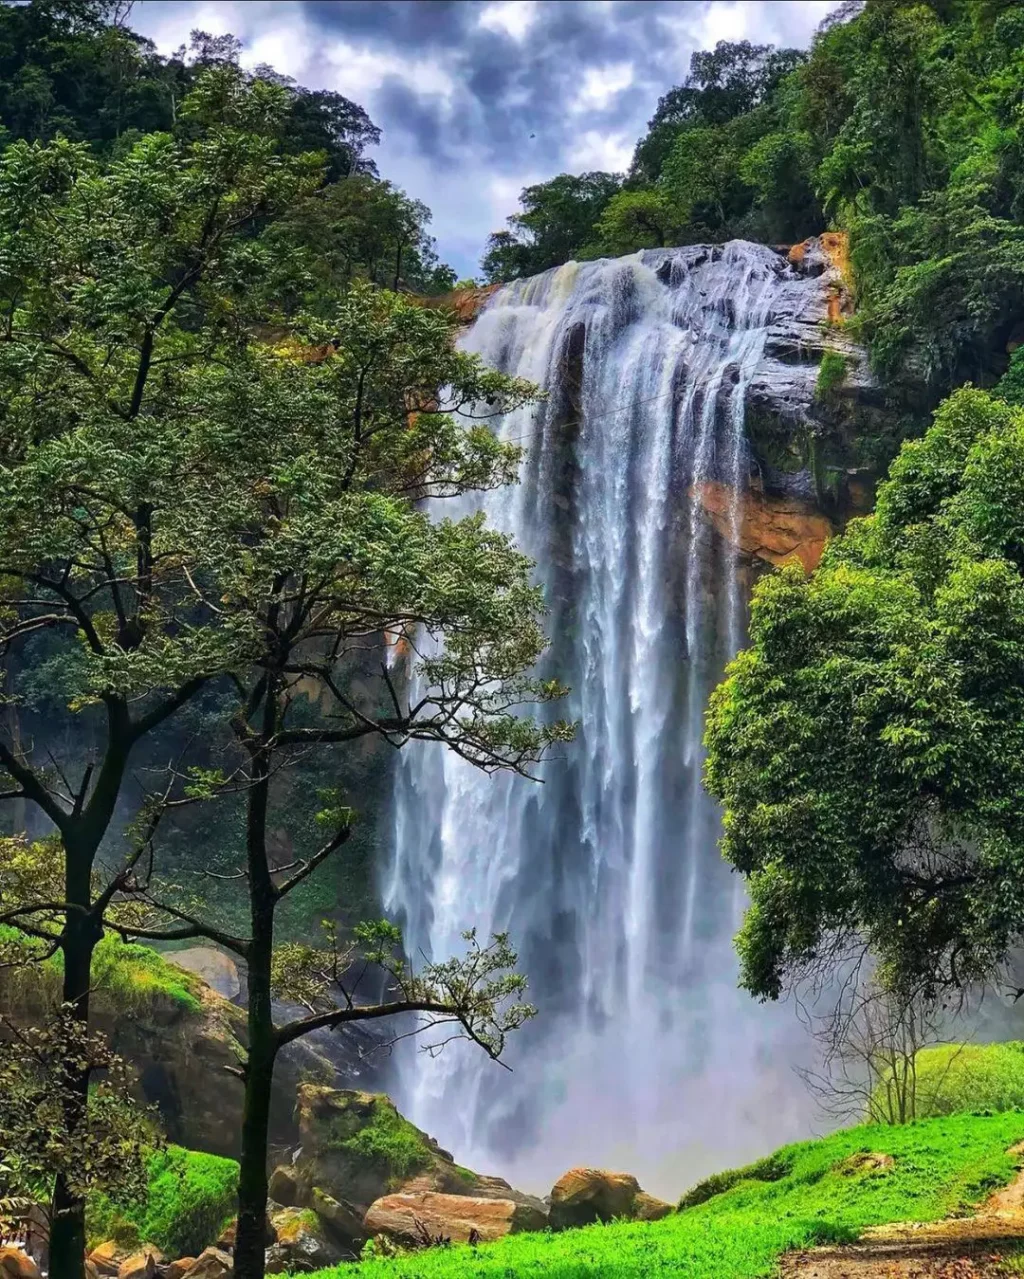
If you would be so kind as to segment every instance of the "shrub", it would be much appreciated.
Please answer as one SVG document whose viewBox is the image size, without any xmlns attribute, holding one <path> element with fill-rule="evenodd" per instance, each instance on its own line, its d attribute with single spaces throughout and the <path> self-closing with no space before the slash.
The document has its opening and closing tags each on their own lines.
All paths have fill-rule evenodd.
<svg viewBox="0 0 1024 1279">
<path fill-rule="evenodd" d="M 827 349 L 823 354 L 819 367 L 815 390 L 815 398 L 819 401 L 827 401 L 842 384 L 845 379 L 847 368 L 846 358 L 838 352 Z"/>
<path fill-rule="evenodd" d="M 695 1185 L 680 1198 L 677 1206 L 681 1210 L 696 1206 L 731 1189 L 742 1181 L 774 1182 L 785 1178 L 791 1170 L 791 1160 L 777 1153 L 748 1165 L 714 1174 Z"/>
</svg>

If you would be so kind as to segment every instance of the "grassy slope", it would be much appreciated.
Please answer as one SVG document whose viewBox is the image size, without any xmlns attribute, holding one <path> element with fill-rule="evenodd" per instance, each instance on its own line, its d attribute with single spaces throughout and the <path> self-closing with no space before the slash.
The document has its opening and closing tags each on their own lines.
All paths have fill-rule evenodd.
<svg viewBox="0 0 1024 1279">
<path fill-rule="evenodd" d="M 687 1279 L 753 1279 L 770 1273 L 780 1252 L 818 1242 L 853 1239 L 865 1226 L 899 1220 L 933 1220 L 968 1209 L 994 1187 L 1010 1181 L 1017 1163 L 1006 1149 L 1024 1137 L 1024 1111 L 992 1115 L 955 1115 L 898 1128 L 863 1126 L 778 1151 L 790 1172 L 774 1182 L 742 1181 L 728 1191 L 655 1224 L 614 1224 L 555 1234 L 518 1235 L 474 1250 L 463 1246 L 429 1251 L 394 1260 L 350 1264 L 327 1273 L 339 1279 L 464 1279 L 643 1279 L 685 1275 Z M 835 1166 L 861 1150 L 890 1154 L 896 1165 L 887 1172 L 851 1174 Z"/>
</svg>

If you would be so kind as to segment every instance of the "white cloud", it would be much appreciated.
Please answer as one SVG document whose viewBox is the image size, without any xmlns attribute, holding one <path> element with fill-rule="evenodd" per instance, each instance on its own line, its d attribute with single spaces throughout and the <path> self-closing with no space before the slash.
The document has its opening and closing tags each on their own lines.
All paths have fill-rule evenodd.
<svg viewBox="0 0 1024 1279">
<path fill-rule="evenodd" d="M 629 167 L 633 153 L 635 138 L 631 133 L 588 130 L 577 137 L 566 158 L 568 168 L 573 171 L 584 170 L 601 170 L 611 172 L 623 172 Z"/>
<path fill-rule="evenodd" d="M 439 97 L 448 102 L 454 97 L 456 90 L 455 80 L 437 60 L 412 60 L 407 56 L 375 49 L 356 47 L 340 41 L 329 41 L 319 51 L 320 56 L 331 69 L 330 87 L 366 106 L 372 117 L 374 96 L 388 78 L 398 78 L 414 88 L 418 95 Z"/>
<path fill-rule="evenodd" d="M 488 30 L 503 32 L 517 41 L 522 41 L 536 18 L 536 0 L 496 0 L 483 8 L 478 18 L 478 26 Z"/>
<path fill-rule="evenodd" d="M 629 62 L 586 68 L 579 90 L 569 109 L 576 114 L 591 111 L 607 109 L 618 94 L 631 86 L 634 80 L 634 71 L 633 64 Z"/>
</svg>

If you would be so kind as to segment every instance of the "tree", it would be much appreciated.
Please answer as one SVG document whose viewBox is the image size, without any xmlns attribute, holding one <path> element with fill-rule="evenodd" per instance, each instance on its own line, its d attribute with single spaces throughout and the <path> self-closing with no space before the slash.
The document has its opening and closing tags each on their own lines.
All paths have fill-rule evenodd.
<svg viewBox="0 0 1024 1279">
<path fill-rule="evenodd" d="M 656 181 L 679 134 L 689 127 L 722 125 L 753 110 L 772 95 L 782 80 L 802 62 L 805 55 L 794 49 L 777 49 L 769 45 L 753 45 L 748 41 L 719 41 L 713 50 L 699 50 L 692 55 L 689 74 L 683 85 L 675 87 L 660 98 L 654 115 L 648 124 L 648 132 L 637 144 L 630 173 L 632 178 L 650 182 Z"/>
<path fill-rule="evenodd" d="M 357 280 L 368 280 L 388 289 L 433 293 L 450 289 L 456 279 L 451 269 L 440 265 L 427 229 L 432 214 L 422 202 L 412 199 L 393 184 L 359 172 L 327 186 L 295 210 L 273 230 L 272 241 L 281 251 L 285 277 L 295 272 L 289 255 L 297 248 L 304 255 L 305 275 L 302 296 L 290 300 L 292 305 L 313 311 L 330 311 L 339 293 Z M 280 292 L 286 293 L 287 277 Z"/>
<path fill-rule="evenodd" d="M 249 317 L 263 309 L 260 282 L 268 266 L 254 233 L 284 208 L 306 196 L 322 180 L 317 158 L 281 158 L 274 130 L 286 105 L 281 91 L 226 69 L 209 73 L 183 108 L 184 117 L 208 120 L 188 142 L 152 134 L 101 173 L 85 147 L 60 140 L 47 147 L 17 142 L 0 159 L 4 341 L 0 349 L 0 647 L 6 669 L 5 702 L 21 705 L 35 663 L 44 652 L 71 708 L 84 723 L 93 748 L 54 754 L 0 730 L 0 801 L 29 803 L 59 835 L 61 926 L 54 940 L 63 960 L 63 1002 L 84 1025 L 88 1023 L 91 955 L 102 933 L 103 914 L 120 881 L 114 872 L 99 886 L 100 852 L 128 785 L 130 761 L 139 744 L 225 669 L 240 639 L 206 631 L 194 598 L 185 600 L 174 548 L 188 543 L 201 477 L 182 471 L 181 434 L 196 412 L 197 375 L 246 347 Z M 84 1246 L 83 1201 L 62 1173 L 55 1178 L 51 1266 L 54 1276 L 80 1276 Z M 67 1065 L 78 1097 L 67 1118 L 84 1111 L 89 1072 Z M 34 933 L 32 914 L 16 904 L 3 917 Z M 131 840 L 145 842 L 145 819 Z"/>
<path fill-rule="evenodd" d="M 881 959 L 894 989 L 961 990 L 996 970 L 1020 939 L 1024 922 L 1020 813 L 1024 810 L 1024 453 L 1024 411 L 967 387 L 943 402 L 925 438 L 904 444 L 879 492 L 877 510 L 832 541 L 811 578 L 790 566 L 761 580 L 753 595 L 750 647 L 733 662 L 708 711 L 706 785 L 725 804 L 724 855 L 747 877 L 751 900 L 738 941 L 744 986 L 761 997 L 775 998 L 807 962 L 818 962 L 855 937 Z"/>
<path fill-rule="evenodd" d="M 597 223 L 595 230 L 594 251 L 614 257 L 643 248 L 660 248 L 678 242 L 682 218 L 662 192 L 651 189 L 631 189 L 618 192 L 608 202 Z"/>
<path fill-rule="evenodd" d="M 357 1002 L 349 949 L 336 946 L 316 960 L 345 999 L 279 1028 L 271 1021 L 276 907 L 349 839 L 353 814 L 336 796 L 323 801 L 324 844 L 289 868 L 273 862 L 268 839 L 272 776 L 308 754 L 378 734 L 396 746 L 413 739 L 438 740 L 482 767 L 526 770 L 569 729 L 520 717 L 520 707 L 557 698 L 560 688 L 528 675 L 545 644 L 529 562 L 478 517 L 434 524 L 421 503 L 512 481 L 522 455 L 479 420 L 529 400 L 534 388 L 490 371 L 454 348 L 449 318 L 363 284 L 352 289 L 329 321 L 302 320 L 276 348 L 255 336 L 273 310 L 266 288 L 279 277 L 266 225 L 305 199 L 321 178 L 316 158 L 281 156 L 277 132 L 286 100 L 278 86 L 246 80 L 231 66 L 210 70 L 182 109 L 199 127 L 195 141 L 147 137 L 104 174 L 74 145 L 12 146 L 0 165 L 8 342 L 0 348 L 4 424 L 0 500 L 0 645 L 14 675 L 4 697 L 26 697 L 38 659 L 59 656 L 49 669 L 96 739 L 96 762 L 0 739 L 0 796 L 36 805 L 57 831 L 55 876 L 19 876 L 0 918 L 63 954 L 65 1001 L 81 1023 L 88 1021 L 90 956 L 105 926 L 139 938 L 208 936 L 246 959 L 249 973 L 249 1032 L 237 1258 L 239 1275 L 262 1274 L 267 1108 L 274 1060 L 281 1046 L 310 1029 L 416 1010 L 453 1020 L 492 1054 L 527 1013 L 507 938 L 470 946 L 466 960 L 413 973 L 399 960 L 395 933 L 380 925 L 359 933 L 360 959 L 390 970 L 395 996 L 368 1008 Z M 155 857 L 159 831 L 180 807 L 232 790 L 244 796 L 250 935 L 238 937 L 165 889 Z M 220 767 L 209 767 L 205 742 L 182 752 L 153 784 L 127 786 L 128 763 L 139 744 L 193 698 L 214 691 L 232 740 Z M 55 1179 L 52 1274 L 79 1273 L 84 1243 L 82 1198 L 61 1174 Z M 421 652 L 422 694 L 375 658 L 388 635 Z M 70 1063 L 79 1109 L 83 1113 L 89 1076 Z M 122 839 L 113 823 L 120 804 L 132 810 Z"/>
<path fill-rule="evenodd" d="M 23 1028 L 0 1014 L 0 1130 L 4 1135 L 4 1148 L 0 1160 L 0 1236 L 26 1229 L 34 1234 L 36 1205 L 52 1203 L 55 1182 L 59 1177 L 82 1201 L 93 1192 L 103 1192 L 126 1204 L 144 1199 L 147 1187 L 145 1156 L 159 1140 L 151 1118 L 135 1103 L 130 1092 L 131 1072 L 124 1062 L 110 1052 L 102 1037 L 89 1031 L 65 1007 L 39 1026 Z M 65 1069 L 68 1059 L 76 1059 L 88 1073 L 90 1086 L 84 1107 Z M 32 957 L 25 955 L 21 962 L 32 963 Z M 57 1222 L 49 1220 L 50 1234 Z"/>
<path fill-rule="evenodd" d="M 518 708 L 558 697 L 562 689 L 527 676 L 544 648 L 538 591 L 529 584 L 529 562 L 478 517 L 434 524 L 419 502 L 510 482 L 521 452 L 452 414 L 497 413 L 524 401 L 533 391 L 453 348 L 448 317 L 362 285 L 353 287 L 331 324 L 310 324 L 305 332 L 315 359 L 253 353 L 221 374 L 205 399 L 202 426 L 182 447 L 192 469 L 204 473 L 204 509 L 191 512 L 194 545 L 184 562 L 210 630 L 244 640 L 230 670 L 237 696 L 231 719 L 235 745 L 221 770 L 186 779 L 186 787 L 245 791 L 247 848 L 239 879 L 249 893 L 249 933 L 235 937 L 155 886 L 139 850 L 119 887 L 119 898 L 147 906 L 166 923 L 114 923 L 125 935 L 165 940 L 205 935 L 239 955 L 248 967 L 248 1019 L 236 1265 L 240 1276 L 262 1275 L 268 1119 L 273 1068 L 280 1048 L 312 1030 L 417 1011 L 458 1025 L 493 1056 L 529 1011 L 518 999 L 524 986 L 505 936 L 481 946 L 470 936 L 466 960 L 427 965 L 418 975 L 400 959 L 400 937 L 388 924 L 367 925 L 350 945 L 292 948 L 275 956 L 275 913 L 280 903 L 346 843 L 354 815 L 336 796 L 326 796 L 319 817 L 325 834 L 321 847 L 287 867 L 275 863 L 270 846 L 272 776 L 311 753 L 379 733 L 396 746 L 413 739 L 438 741 L 482 768 L 527 771 L 569 728 L 519 718 Z M 440 650 L 421 650 L 418 690 L 380 659 L 385 635 L 416 652 L 430 635 Z M 358 980 L 369 964 L 391 976 L 389 997 L 365 1006 Z M 310 1015 L 275 1026 L 270 1003 L 275 989 L 305 1002 Z"/>
<path fill-rule="evenodd" d="M 912 1122 L 918 1115 L 918 1052 L 943 1041 L 943 1011 L 919 991 L 902 992 L 886 986 L 883 973 L 862 977 L 859 963 L 842 983 L 838 999 L 830 1012 L 823 1016 L 811 1013 L 807 1021 L 823 1055 L 820 1068 L 799 1071 L 823 1113 L 833 1121 L 897 1125 Z"/>
<path fill-rule="evenodd" d="M 521 211 L 507 218 L 509 230 L 491 234 L 481 266 L 487 280 L 494 282 L 537 273 L 570 260 L 581 253 L 590 240 L 597 222 L 608 202 L 622 184 L 618 175 L 595 171 L 577 175 L 561 174 L 547 182 L 525 188 L 520 195 Z"/>
</svg>

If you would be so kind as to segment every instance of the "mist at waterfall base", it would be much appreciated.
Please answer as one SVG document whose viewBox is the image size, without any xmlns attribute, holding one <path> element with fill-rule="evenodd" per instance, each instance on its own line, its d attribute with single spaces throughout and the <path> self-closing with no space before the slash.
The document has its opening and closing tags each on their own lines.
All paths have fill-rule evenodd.
<svg viewBox="0 0 1024 1279">
<path fill-rule="evenodd" d="M 520 484 L 436 513 L 454 517 L 480 507 L 532 557 L 548 603 L 551 646 L 543 670 L 572 687 L 556 714 L 578 722 L 577 739 L 542 766 L 543 785 L 517 776 L 487 776 L 437 745 L 410 744 L 397 766 L 384 906 L 404 926 L 407 952 L 439 959 L 464 952 L 463 929 L 511 932 L 539 1015 L 509 1041 L 505 1072 L 471 1043 L 451 1043 L 436 1058 L 403 1044 L 393 1088 L 401 1110 L 465 1163 L 543 1192 L 570 1165 L 630 1170 L 648 1190 L 673 1198 L 701 1174 L 749 1159 L 810 1130 L 813 1105 L 792 1068 L 808 1050 L 792 1009 L 760 1005 L 738 989 L 731 941 L 742 912 L 742 886 L 717 852 L 719 814 L 700 786 L 702 723 L 710 691 L 742 641 L 749 571 L 708 521 L 699 500 L 703 485 L 729 486 L 731 531 L 738 531 L 741 494 L 751 468 L 743 430 L 746 389 L 761 357 L 773 307 L 793 275 L 785 260 L 768 248 L 738 241 L 565 266 L 498 290 L 461 342 L 489 365 L 540 384 L 549 399 L 503 418 L 497 431 L 527 448 Z"/>
</svg>

